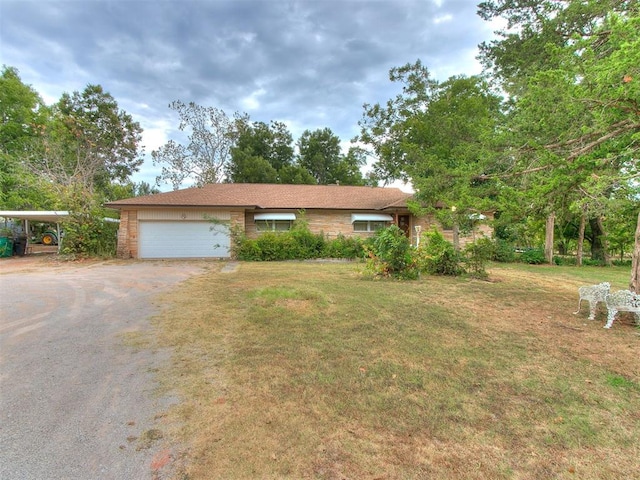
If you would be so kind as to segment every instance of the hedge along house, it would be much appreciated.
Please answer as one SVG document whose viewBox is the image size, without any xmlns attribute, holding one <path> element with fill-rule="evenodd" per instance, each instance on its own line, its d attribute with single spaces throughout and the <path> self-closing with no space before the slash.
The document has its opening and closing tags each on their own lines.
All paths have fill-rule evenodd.
<svg viewBox="0 0 640 480">
<path fill-rule="evenodd" d="M 407 204 L 412 195 L 395 188 L 340 186 L 252 184 L 209 184 L 199 188 L 192 188 L 110 202 L 106 206 L 120 211 L 120 224 L 117 249 L 119 258 L 230 258 L 230 226 L 236 225 L 251 239 L 266 231 L 285 231 L 290 229 L 295 221 L 303 216 L 312 233 L 323 233 L 328 240 L 341 235 L 366 237 L 374 235 L 376 230 L 394 224 L 403 230 L 412 241 L 416 243 L 416 225 L 423 232 L 435 223 L 431 217 L 416 217 L 410 213 Z"/>
</svg>

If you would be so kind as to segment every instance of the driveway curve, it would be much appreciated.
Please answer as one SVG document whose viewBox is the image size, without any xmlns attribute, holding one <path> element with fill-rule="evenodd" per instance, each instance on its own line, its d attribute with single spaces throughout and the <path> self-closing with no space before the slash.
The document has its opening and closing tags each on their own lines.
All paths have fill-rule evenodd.
<svg viewBox="0 0 640 480">
<path fill-rule="evenodd" d="M 0 478 L 20 480 L 65 479 L 160 479 L 169 474 L 170 452 L 159 440 L 161 429 L 153 418 L 166 407 L 170 399 L 157 396 L 154 372 L 168 360 L 168 353 L 147 348 L 136 348 L 126 341 L 151 332 L 149 319 L 159 309 L 153 302 L 158 295 L 192 276 L 204 273 L 216 265 L 206 261 L 57 263 L 47 259 L 39 260 L 1 259 L 0 266 Z"/>
</svg>

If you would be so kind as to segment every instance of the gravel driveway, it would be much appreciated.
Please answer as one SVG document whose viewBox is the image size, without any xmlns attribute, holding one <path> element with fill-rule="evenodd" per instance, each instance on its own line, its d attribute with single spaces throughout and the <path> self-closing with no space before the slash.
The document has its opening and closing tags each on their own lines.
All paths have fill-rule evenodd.
<svg viewBox="0 0 640 480">
<path fill-rule="evenodd" d="M 162 427 L 154 423 L 154 416 L 165 408 L 169 399 L 156 396 L 153 371 L 169 360 L 167 353 L 127 345 L 126 337 L 150 331 L 149 317 L 157 311 L 153 299 L 161 292 L 212 267 L 211 262 L 144 262 L 60 263 L 47 259 L 25 259 L 0 259 L 0 479 L 124 479 L 128 480 L 164 478 L 170 471 L 170 452 L 162 439 L 146 443 L 144 439 L 155 438 Z"/>
</svg>

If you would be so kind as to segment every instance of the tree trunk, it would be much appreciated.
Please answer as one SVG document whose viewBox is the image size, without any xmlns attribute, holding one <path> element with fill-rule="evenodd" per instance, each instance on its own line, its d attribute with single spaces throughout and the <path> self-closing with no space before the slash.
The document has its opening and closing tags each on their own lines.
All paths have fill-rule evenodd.
<svg viewBox="0 0 640 480">
<path fill-rule="evenodd" d="M 590 218 L 589 222 L 591 233 L 591 260 L 603 260 L 604 256 L 602 243 L 601 234 L 599 227 L 595 218 Z"/>
<path fill-rule="evenodd" d="M 608 250 L 606 235 L 602 221 L 602 217 L 598 216 L 589 220 L 592 232 L 592 259 L 601 261 L 606 265 L 611 265 L 611 259 Z"/>
<path fill-rule="evenodd" d="M 584 236 L 586 224 L 586 216 L 583 212 L 580 219 L 580 223 L 578 235 L 578 240 L 576 258 L 576 266 L 582 266 L 583 254 Z"/>
<path fill-rule="evenodd" d="M 550 213 L 547 218 L 546 223 L 545 248 L 545 258 L 547 263 L 553 264 L 554 225 L 555 225 L 555 213 Z"/>
<path fill-rule="evenodd" d="M 632 265 L 631 278 L 629 288 L 632 292 L 640 293 L 640 211 L 638 217 L 635 237 L 634 252 L 633 250 Z"/>
<path fill-rule="evenodd" d="M 563 256 L 567 255 L 568 249 L 568 242 L 564 240 L 563 240 L 558 243 L 558 251 L 559 255 Z"/>
</svg>

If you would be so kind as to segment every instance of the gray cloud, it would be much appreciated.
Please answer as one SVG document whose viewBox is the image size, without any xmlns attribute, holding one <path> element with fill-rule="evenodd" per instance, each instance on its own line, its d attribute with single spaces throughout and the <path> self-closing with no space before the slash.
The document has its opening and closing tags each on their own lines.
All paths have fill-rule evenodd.
<svg viewBox="0 0 640 480">
<path fill-rule="evenodd" d="M 420 59 L 440 78 L 479 70 L 474 58 L 476 45 L 490 36 L 490 28 L 475 15 L 475 4 L 467 0 L 415 1 L 360 0 L 288 1 L 274 0 L 198 1 L 94 0 L 76 1 L 0 0 L 0 63 L 18 67 L 24 80 L 53 102 L 64 91 L 82 90 L 87 83 L 100 83 L 123 107 L 159 138 L 170 134 L 178 125 L 167 105 L 176 98 L 232 111 L 247 111 L 255 121 L 284 120 L 300 130 L 328 126 L 345 141 L 355 133 L 363 103 L 384 102 L 399 90 L 388 81 L 388 69 Z M 150 161 L 141 175 L 152 181 Z"/>
</svg>

